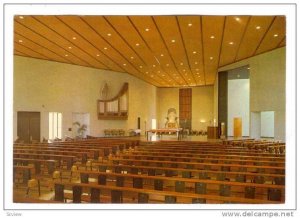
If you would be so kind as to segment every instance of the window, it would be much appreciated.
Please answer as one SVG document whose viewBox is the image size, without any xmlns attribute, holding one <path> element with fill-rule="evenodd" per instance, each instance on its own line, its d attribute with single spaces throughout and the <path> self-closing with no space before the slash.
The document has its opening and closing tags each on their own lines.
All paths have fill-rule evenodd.
<svg viewBox="0 0 300 218">
<path fill-rule="evenodd" d="M 49 139 L 53 139 L 57 138 L 61 139 L 62 137 L 62 113 L 56 112 L 49 112 Z"/>
</svg>

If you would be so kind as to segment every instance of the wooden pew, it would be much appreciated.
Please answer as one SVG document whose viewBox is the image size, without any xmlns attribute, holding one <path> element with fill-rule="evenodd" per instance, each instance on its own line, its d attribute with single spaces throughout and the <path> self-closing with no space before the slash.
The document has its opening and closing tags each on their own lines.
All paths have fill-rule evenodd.
<svg viewBox="0 0 300 218">
<path fill-rule="evenodd" d="M 36 174 L 40 174 L 41 172 L 41 164 L 47 165 L 48 173 L 51 174 L 53 173 L 56 167 L 57 165 L 58 167 L 58 161 L 56 160 L 37 159 L 28 158 L 13 158 L 14 165 L 21 165 L 25 166 L 29 164 L 27 163 L 31 163 L 34 164 L 35 168 L 35 172 Z"/>
<path fill-rule="evenodd" d="M 73 202 L 80 203 L 82 194 L 82 189 L 86 188 L 90 190 L 91 196 L 91 202 L 96 203 L 101 202 L 101 192 L 105 190 L 111 191 L 112 199 L 111 203 L 122 203 L 122 198 L 130 193 L 136 194 L 136 199 L 138 199 L 138 203 L 147 203 L 150 196 L 161 196 L 165 198 L 165 202 L 171 202 L 176 203 L 179 198 L 189 199 L 189 202 L 184 203 L 191 203 L 193 199 L 204 199 L 208 204 L 207 200 L 216 203 L 233 203 L 268 204 L 275 204 L 282 203 L 279 201 L 274 201 L 266 200 L 235 197 L 220 196 L 204 194 L 186 193 L 177 192 L 171 191 L 161 191 L 149 189 L 145 189 L 124 187 L 113 186 L 92 184 L 81 183 L 61 182 L 57 182 L 55 185 L 55 196 L 54 200 L 63 202 L 65 200 L 64 193 L 65 188 L 68 187 L 73 191 Z M 141 202 L 141 198 L 139 193 L 146 194 L 146 200 Z"/>
</svg>

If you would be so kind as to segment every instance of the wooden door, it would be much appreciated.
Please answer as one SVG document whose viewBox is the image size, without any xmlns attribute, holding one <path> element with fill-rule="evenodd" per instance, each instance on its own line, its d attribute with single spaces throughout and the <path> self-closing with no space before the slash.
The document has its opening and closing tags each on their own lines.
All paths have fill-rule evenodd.
<svg viewBox="0 0 300 218">
<path fill-rule="evenodd" d="M 234 137 L 242 137 L 242 118 L 238 117 L 236 118 L 234 118 Z"/>
<path fill-rule="evenodd" d="M 17 134 L 19 138 L 19 140 L 23 141 L 26 143 L 30 143 L 34 141 L 40 142 L 40 112 L 18 112 L 17 115 Z"/>
</svg>

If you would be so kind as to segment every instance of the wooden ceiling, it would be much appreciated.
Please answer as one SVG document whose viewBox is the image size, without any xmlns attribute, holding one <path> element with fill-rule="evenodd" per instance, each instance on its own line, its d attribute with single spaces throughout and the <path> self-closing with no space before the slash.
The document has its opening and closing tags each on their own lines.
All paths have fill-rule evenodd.
<svg viewBox="0 0 300 218">
<path fill-rule="evenodd" d="M 17 55 L 107 70 L 128 73 L 158 87 L 177 87 L 210 85 L 214 83 L 217 70 L 219 67 L 281 47 L 285 46 L 286 40 L 286 25 L 284 16 L 66 16 L 25 16 L 19 15 L 14 17 L 14 54 Z"/>
</svg>

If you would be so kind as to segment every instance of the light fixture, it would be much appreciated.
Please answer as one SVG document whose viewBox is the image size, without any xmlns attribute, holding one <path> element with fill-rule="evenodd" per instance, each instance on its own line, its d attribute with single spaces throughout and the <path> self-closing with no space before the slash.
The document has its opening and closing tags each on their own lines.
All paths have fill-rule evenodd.
<svg viewBox="0 0 300 218">
<path fill-rule="evenodd" d="M 187 73 L 185 73 L 185 76 L 187 76 Z"/>
<path fill-rule="evenodd" d="M 250 70 L 250 67 L 246 68 L 249 70 Z"/>
<path fill-rule="evenodd" d="M 23 16 L 19 16 L 20 19 L 24 19 L 24 17 Z"/>
<path fill-rule="evenodd" d="M 166 75 L 162 74 L 163 77 Z"/>
<path fill-rule="evenodd" d="M 146 28 L 145 31 L 147 32 L 151 29 L 148 28 Z"/>
<path fill-rule="evenodd" d="M 143 68 L 143 66 L 139 66 L 139 68 Z"/>
<path fill-rule="evenodd" d="M 256 26 L 257 31 L 258 30 L 262 28 L 260 26 Z"/>
<path fill-rule="evenodd" d="M 17 41 L 20 43 L 22 43 L 24 41 L 20 39 L 20 40 Z"/>
<path fill-rule="evenodd" d="M 159 55 L 162 57 L 165 55 L 163 54 Z"/>
<path fill-rule="evenodd" d="M 213 35 L 211 35 L 210 38 L 213 39 L 216 37 Z"/>
<path fill-rule="evenodd" d="M 187 70 L 183 69 L 183 73 L 184 72 Z"/>
<path fill-rule="evenodd" d="M 182 61 L 180 64 L 181 65 L 183 65 Z"/>
<path fill-rule="evenodd" d="M 193 54 L 196 54 L 198 52 L 194 51 L 193 50 Z"/>
<path fill-rule="evenodd" d="M 192 23 L 189 23 L 188 26 L 191 27 L 192 25 Z"/>
<path fill-rule="evenodd" d="M 136 42 L 136 46 L 139 46 L 141 44 L 137 43 Z"/>
<path fill-rule="evenodd" d="M 151 77 L 154 77 L 154 75 L 151 75 Z"/>
<path fill-rule="evenodd" d="M 124 63 L 123 66 L 126 66 L 126 63 Z"/>
<path fill-rule="evenodd" d="M 189 78 L 188 80 L 190 81 L 192 79 Z"/>
<path fill-rule="evenodd" d="M 69 54 L 65 54 L 66 58 L 68 55 Z"/>
<path fill-rule="evenodd" d="M 74 37 L 72 37 L 73 40 L 77 40 L 76 39 L 75 35 Z"/>
<path fill-rule="evenodd" d="M 235 43 L 233 42 L 229 42 L 230 45 L 233 45 Z"/>
<path fill-rule="evenodd" d="M 109 48 L 105 47 L 104 46 L 104 50 L 107 50 Z"/>
<path fill-rule="evenodd" d="M 174 43 L 175 43 L 175 39 L 172 39 L 171 42 Z"/>
<path fill-rule="evenodd" d="M 129 58 L 134 59 L 134 57 L 132 56 Z"/>
<path fill-rule="evenodd" d="M 101 55 L 97 54 L 95 55 L 98 57 Z"/>
<path fill-rule="evenodd" d="M 107 33 L 107 37 L 108 35 L 110 38 L 111 34 L 112 33 Z"/>
<path fill-rule="evenodd" d="M 150 72 L 147 71 L 144 73 L 148 74 Z"/>
<path fill-rule="evenodd" d="M 278 37 L 278 34 L 275 34 L 272 36 L 277 37 Z"/>
<path fill-rule="evenodd" d="M 170 64 L 166 64 L 167 68 L 169 65 Z"/>
<path fill-rule="evenodd" d="M 195 62 L 195 65 L 199 64 L 197 63 L 199 62 Z"/>
<path fill-rule="evenodd" d="M 156 67 L 156 65 L 151 65 L 154 67 Z"/>
<path fill-rule="evenodd" d="M 68 49 L 72 49 L 71 45 L 70 47 L 69 45 Z"/>
<path fill-rule="evenodd" d="M 238 17 L 235 18 L 236 21 L 240 21 L 240 18 Z"/>
<path fill-rule="evenodd" d="M 160 72 L 161 71 L 157 71 L 158 75 Z"/>
<path fill-rule="evenodd" d="M 210 57 L 210 60 L 213 60 L 213 57 Z"/>
</svg>

